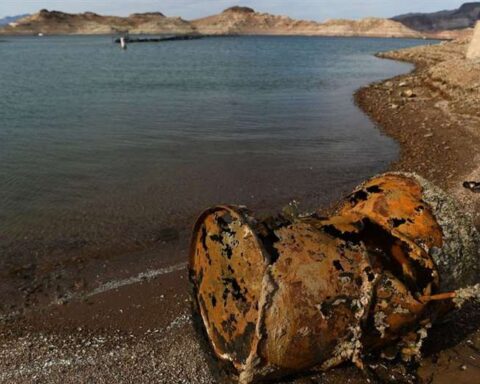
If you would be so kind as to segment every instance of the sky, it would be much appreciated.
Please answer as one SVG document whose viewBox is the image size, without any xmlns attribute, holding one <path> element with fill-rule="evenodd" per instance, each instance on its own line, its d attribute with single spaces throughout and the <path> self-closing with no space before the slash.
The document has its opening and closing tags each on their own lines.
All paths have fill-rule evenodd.
<svg viewBox="0 0 480 384">
<path fill-rule="evenodd" d="M 96 0 L 0 0 L 0 17 L 36 12 L 43 8 L 73 13 L 90 11 L 102 14 L 119 15 L 126 15 L 137 12 L 159 11 L 169 16 L 180 16 L 186 19 L 192 19 L 218 13 L 224 9 L 234 5 L 249 6 L 258 11 L 286 15 L 296 18 L 322 21 L 331 18 L 344 18 L 355 19 L 369 16 L 382 17 L 389 17 L 410 12 L 431 12 L 440 10 L 457 8 L 467 0 L 421 0 L 417 1 L 405 0 L 232 0 L 112 0 L 108 1 Z"/>
</svg>

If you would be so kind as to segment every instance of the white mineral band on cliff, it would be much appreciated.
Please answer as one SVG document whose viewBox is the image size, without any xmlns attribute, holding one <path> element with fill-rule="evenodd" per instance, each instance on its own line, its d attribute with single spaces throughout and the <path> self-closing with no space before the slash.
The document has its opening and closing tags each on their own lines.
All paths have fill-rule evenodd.
<svg viewBox="0 0 480 384">
<path fill-rule="evenodd" d="M 476 60 L 480 60 L 480 20 L 476 25 L 471 42 L 468 48 L 467 55 L 467 59 Z"/>
</svg>

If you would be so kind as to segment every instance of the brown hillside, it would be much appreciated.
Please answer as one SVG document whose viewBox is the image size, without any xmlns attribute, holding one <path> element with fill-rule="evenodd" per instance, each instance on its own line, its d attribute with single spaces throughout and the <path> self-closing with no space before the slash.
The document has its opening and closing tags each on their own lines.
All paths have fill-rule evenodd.
<svg viewBox="0 0 480 384">
<path fill-rule="evenodd" d="M 323 23 L 311 21 L 297 20 L 284 16 L 273 15 L 266 13 L 259 13 L 249 8 L 232 7 L 219 14 L 192 21 L 193 26 L 201 33 L 217 35 L 228 34 L 252 35 L 256 34 L 279 35 L 309 35 L 332 36 L 367 36 L 390 37 L 422 37 L 419 33 L 410 29 L 395 21 L 384 19 L 370 18 L 357 21 L 349 20 L 334 20 Z"/>
<path fill-rule="evenodd" d="M 127 17 L 108 16 L 104 16 L 89 12 L 78 14 L 72 14 L 55 11 L 41 10 L 40 12 L 17 21 L 4 28 L 2 32 L 9 34 L 36 34 L 40 33 L 49 34 L 109 34 L 121 31 L 128 31 L 131 33 L 176 33 L 181 34 L 194 32 L 192 26 L 186 21 L 179 18 L 166 17 L 161 13 L 155 13 L 133 14 Z"/>
<path fill-rule="evenodd" d="M 0 29 L 0 34 L 6 34 L 35 35 L 40 33 L 47 34 L 109 34 L 128 31 L 132 34 L 184 34 L 199 33 L 207 35 L 292 35 L 390 37 L 418 38 L 427 37 L 449 39 L 471 35 L 471 30 L 442 31 L 431 33 L 415 31 L 397 21 L 378 18 L 367 18 L 360 20 L 331 20 L 321 23 L 313 21 L 297 20 L 288 17 L 256 12 L 252 8 L 235 6 L 228 9 L 219 14 L 191 21 L 186 21 L 177 17 L 167 17 L 160 12 L 142 13 L 136 13 L 126 17 L 104 16 L 89 12 L 78 14 L 71 14 L 62 12 L 43 10 Z"/>
</svg>

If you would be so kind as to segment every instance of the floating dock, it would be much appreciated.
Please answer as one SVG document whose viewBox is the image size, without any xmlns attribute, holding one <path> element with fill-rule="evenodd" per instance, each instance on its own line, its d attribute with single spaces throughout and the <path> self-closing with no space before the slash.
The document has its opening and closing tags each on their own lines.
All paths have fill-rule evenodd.
<svg viewBox="0 0 480 384">
<path fill-rule="evenodd" d="M 164 42 L 172 41 L 191 40 L 200 39 L 206 37 L 202 35 L 171 35 L 173 36 L 150 37 L 125 37 L 124 40 L 126 44 L 133 43 L 143 43 Z M 114 39 L 114 42 L 120 44 L 121 42 L 121 38 Z"/>
</svg>

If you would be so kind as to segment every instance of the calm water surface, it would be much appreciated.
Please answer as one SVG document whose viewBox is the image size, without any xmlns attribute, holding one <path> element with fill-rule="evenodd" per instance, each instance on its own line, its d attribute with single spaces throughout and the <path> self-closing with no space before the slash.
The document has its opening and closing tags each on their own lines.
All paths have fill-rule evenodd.
<svg viewBox="0 0 480 384">
<path fill-rule="evenodd" d="M 410 70 L 410 65 L 377 59 L 371 55 L 379 51 L 424 44 L 424 41 L 392 39 L 281 37 L 253 37 L 219 38 L 158 44 L 131 45 L 127 51 L 122 51 L 107 37 L 49 37 L 45 38 L 8 38 L 0 44 L 0 241 L 5 259 L 7 254 L 17 258 L 38 257 L 40 249 L 46 257 L 61 248 L 65 250 L 137 245 L 147 247 L 166 236 L 168 241 L 175 240 L 175 231 L 186 234 L 196 215 L 209 205 L 226 202 L 248 205 L 256 209 L 277 209 L 296 198 L 306 210 L 326 204 L 362 179 L 385 169 L 397 155 L 397 144 L 380 133 L 352 102 L 352 93 L 360 86 Z"/>
</svg>

